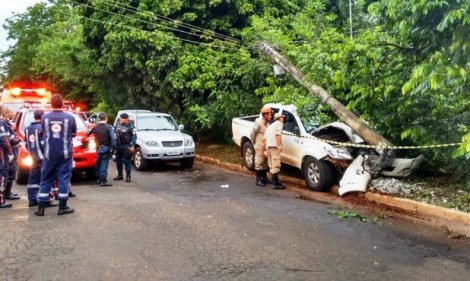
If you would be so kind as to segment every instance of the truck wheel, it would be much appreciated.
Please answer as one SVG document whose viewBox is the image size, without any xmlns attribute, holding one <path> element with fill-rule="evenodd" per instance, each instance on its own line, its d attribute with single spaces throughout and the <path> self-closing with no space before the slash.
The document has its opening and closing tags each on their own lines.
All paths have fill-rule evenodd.
<svg viewBox="0 0 470 281">
<path fill-rule="evenodd" d="M 137 147 L 135 152 L 134 159 L 134 165 L 136 169 L 137 170 L 141 171 L 146 169 L 148 166 L 148 160 L 144 159 L 143 156 L 142 152 L 140 147 Z"/>
<path fill-rule="evenodd" d="M 244 164 L 249 170 L 254 171 L 255 169 L 255 150 L 251 142 L 248 141 L 244 143 L 242 149 L 242 153 Z"/>
<path fill-rule="evenodd" d="M 25 171 L 19 167 L 18 167 L 17 171 L 16 180 L 16 184 L 20 185 L 24 185 L 27 184 L 28 181 L 29 173 Z"/>
<path fill-rule="evenodd" d="M 309 189 L 316 191 L 328 191 L 332 185 L 333 179 L 334 171 L 332 167 L 328 162 L 320 161 L 312 157 L 306 157 L 303 163 L 302 168 L 302 174 Z"/>
<path fill-rule="evenodd" d="M 194 157 L 190 157 L 192 158 L 185 158 L 180 161 L 180 164 L 182 168 L 187 169 L 192 168 L 194 163 Z"/>
</svg>

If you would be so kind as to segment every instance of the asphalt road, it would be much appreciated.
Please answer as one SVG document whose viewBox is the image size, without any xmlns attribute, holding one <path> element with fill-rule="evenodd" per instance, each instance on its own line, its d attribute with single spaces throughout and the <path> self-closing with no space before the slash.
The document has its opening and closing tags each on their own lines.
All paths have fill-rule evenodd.
<svg viewBox="0 0 470 281">
<path fill-rule="evenodd" d="M 75 178 L 73 190 L 79 197 L 70 199 L 69 204 L 77 211 L 71 215 L 57 216 L 57 208 L 47 208 L 45 217 L 36 217 L 27 205 L 25 186 L 14 187 L 22 196 L 21 200 L 14 202 L 13 208 L 0 210 L 0 280 L 250 280 L 468 280 L 470 275 L 470 241 L 449 239 L 447 233 L 431 226 L 383 215 L 372 210 L 359 208 L 351 211 L 367 218 L 367 222 L 352 218 L 342 219 L 330 213 L 337 211 L 346 212 L 345 208 L 301 199 L 291 191 L 279 191 L 254 186 L 254 178 L 218 169 L 210 166 L 197 163 L 192 170 L 180 170 L 175 166 L 167 166 L 144 172 L 133 172 L 133 183 L 120 182 L 111 187 L 100 187 L 85 179 Z M 110 178 L 116 175 L 110 166 Z"/>
</svg>

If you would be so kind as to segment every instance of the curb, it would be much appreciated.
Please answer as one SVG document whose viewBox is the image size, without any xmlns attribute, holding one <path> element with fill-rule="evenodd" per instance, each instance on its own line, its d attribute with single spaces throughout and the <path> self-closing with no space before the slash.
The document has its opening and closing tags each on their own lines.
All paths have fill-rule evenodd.
<svg viewBox="0 0 470 281">
<path fill-rule="evenodd" d="M 411 214 L 424 216 L 426 221 L 442 226 L 451 232 L 455 232 L 465 236 L 470 237 L 470 214 L 465 212 L 450 209 L 438 206 L 402 198 L 395 197 L 371 192 L 365 192 L 362 197 L 371 202 L 397 209 L 405 211 Z M 287 176 L 279 175 L 281 181 L 296 185 L 295 187 L 291 186 L 286 186 L 287 189 L 300 193 L 303 196 L 316 201 L 324 203 L 345 203 L 338 195 L 338 186 L 333 186 L 329 193 L 316 192 L 308 190 L 304 180 Z M 246 174 L 254 173 L 241 165 L 228 163 L 209 157 L 196 154 L 195 158 L 197 161 L 216 166 L 223 169 Z M 332 194 L 336 195 L 333 198 Z"/>
</svg>

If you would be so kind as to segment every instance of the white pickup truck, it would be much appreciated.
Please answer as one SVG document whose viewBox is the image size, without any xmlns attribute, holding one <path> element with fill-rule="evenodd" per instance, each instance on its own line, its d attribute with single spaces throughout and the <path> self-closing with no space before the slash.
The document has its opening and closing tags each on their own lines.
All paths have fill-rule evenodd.
<svg viewBox="0 0 470 281">
<path fill-rule="evenodd" d="M 311 131 L 306 129 L 297 113 L 296 107 L 292 105 L 268 104 L 275 113 L 280 112 L 286 117 L 282 135 L 283 149 L 281 155 L 282 163 L 301 169 L 301 174 L 309 188 L 315 191 L 327 191 L 339 178 L 343 178 L 340 183 L 340 195 L 353 191 L 364 191 L 373 174 L 379 173 L 386 176 L 401 177 L 407 177 L 425 158 L 421 156 L 413 159 L 403 159 L 390 157 L 391 153 L 381 151 L 377 152 L 372 148 L 368 148 L 361 137 L 354 133 L 351 127 L 341 122 L 334 122 Z M 232 134 L 234 143 L 240 146 L 244 163 L 248 169 L 254 170 L 254 149 L 250 135 L 254 121 L 259 115 L 233 118 L 232 123 Z M 353 145 L 344 145 L 338 143 L 348 143 Z"/>
</svg>

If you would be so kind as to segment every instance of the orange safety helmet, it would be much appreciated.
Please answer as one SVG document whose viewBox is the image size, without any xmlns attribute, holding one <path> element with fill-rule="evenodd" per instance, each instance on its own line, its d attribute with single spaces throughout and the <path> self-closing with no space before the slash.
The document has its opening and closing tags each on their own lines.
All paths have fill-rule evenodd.
<svg viewBox="0 0 470 281">
<path fill-rule="evenodd" d="M 266 113 L 272 113 L 272 111 L 270 107 L 266 105 L 261 109 L 261 114 Z"/>
</svg>

